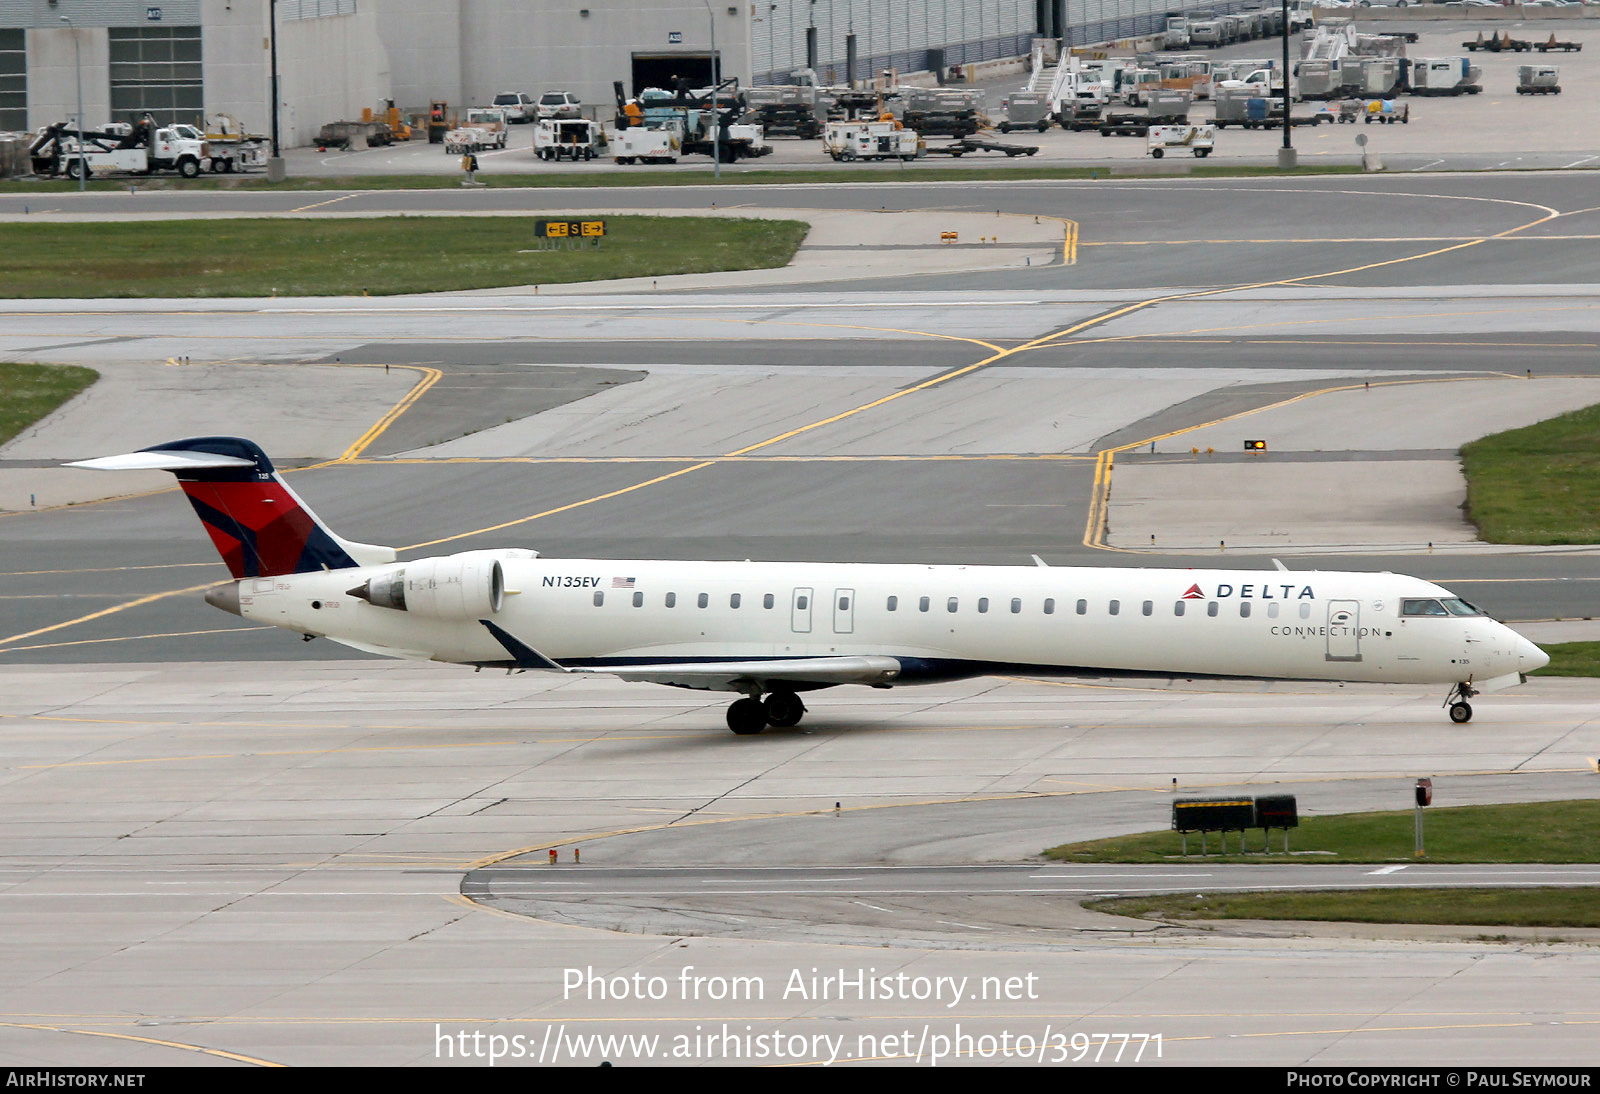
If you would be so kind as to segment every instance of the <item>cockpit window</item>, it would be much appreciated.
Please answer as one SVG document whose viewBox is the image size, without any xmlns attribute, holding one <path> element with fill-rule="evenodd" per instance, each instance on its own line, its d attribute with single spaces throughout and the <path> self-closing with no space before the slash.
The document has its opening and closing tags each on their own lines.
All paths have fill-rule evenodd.
<svg viewBox="0 0 1600 1094">
<path fill-rule="evenodd" d="M 1443 605 L 1453 616 L 1481 616 L 1487 614 L 1484 610 L 1460 598 L 1447 598 L 1442 600 Z"/>
<path fill-rule="evenodd" d="M 1408 599 L 1402 601 L 1401 615 L 1406 617 L 1415 616 L 1445 616 L 1449 614 L 1443 604 L 1437 599 Z"/>
</svg>

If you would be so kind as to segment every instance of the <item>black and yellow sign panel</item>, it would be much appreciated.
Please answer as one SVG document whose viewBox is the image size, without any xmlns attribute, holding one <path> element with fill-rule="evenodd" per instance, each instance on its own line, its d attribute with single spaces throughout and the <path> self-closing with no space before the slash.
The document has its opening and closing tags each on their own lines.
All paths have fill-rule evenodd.
<svg viewBox="0 0 1600 1094">
<path fill-rule="evenodd" d="M 535 238 L 553 240 L 586 238 L 590 240 L 606 236 L 605 222 L 602 218 L 590 220 L 539 220 L 535 222 Z"/>
</svg>

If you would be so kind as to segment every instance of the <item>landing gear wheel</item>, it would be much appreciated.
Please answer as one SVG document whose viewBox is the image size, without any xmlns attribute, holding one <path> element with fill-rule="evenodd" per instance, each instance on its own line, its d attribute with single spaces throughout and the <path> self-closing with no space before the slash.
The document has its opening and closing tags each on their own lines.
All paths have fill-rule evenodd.
<svg viewBox="0 0 1600 1094">
<path fill-rule="evenodd" d="M 775 728 L 791 728 L 801 721 L 806 711 L 806 707 L 798 695 L 792 692 L 778 691 L 768 696 L 764 704 L 766 721 Z"/>
<path fill-rule="evenodd" d="M 767 726 L 767 711 L 761 701 L 753 698 L 743 698 L 731 704 L 727 712 L 727 722 L 731 731 L 739 735 L 750 735 L 759 734 Z"/>
<path fill-rule="evenodd" d="M 1445 702 L 1449 709 L 1449 714 L 1452 721 L 1457 724 L 1463 724 L 1471 720 L 1472 714 L 1472 709 L 1468 700 L 1479 693 L 1467 682 L 1463 682 L 1455 685 L 1447 696 Z"/>
</svg>

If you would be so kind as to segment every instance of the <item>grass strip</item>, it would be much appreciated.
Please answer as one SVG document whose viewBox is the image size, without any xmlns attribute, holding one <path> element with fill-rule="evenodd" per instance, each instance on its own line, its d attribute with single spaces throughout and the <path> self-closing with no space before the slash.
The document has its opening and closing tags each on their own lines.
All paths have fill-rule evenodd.
<svg viewBox="0 0 1600 1094">
<path fill-rule="evenodd" d="M 0 362 L 0 444 L 5 443 L 91 385 L 99 376 L 94 369 L 75 366 Z"/>
<path fill-rule="evenodd" d="M 1592 406 L 1522 428 L 1484 437 L 1462 447 L 1463 470 L 1468 484 L 1466 511 L 1484 541 L 1537 545 L 1590 544 L 1600 542 L 1600 406 Z"/>
<path fill-rule="evenodd" d="M 1297 854 L 1263 853 L 1263 834 L 1258 828 L 1246 834 L 1253 853 L 1238 855 L 1239 833 L 1229 834 L 1230 854 L 1200 858 L 1198 833 L 1189 835 L 1190 862 L 1404 863 L 1592 863 L 1600 860 L 1600 801 L 1576 800 L 1427 809 L 1425 819 L 1425 859 L 1414 856 L 1413 810 L 1304 817 L 1290 835 L 1290 848 Z M 1179 832 L 1164 830 L 1050 848 L 1044 854 L 1054 860 L 1072 862 L 1170 863 L 1182 853 Z M 1282 831 L 1272 833 L 1273 848 L 1282 848 Z M 1214 853 L 1219 844 L 1214 832 L 1208 838 Z"/>
<path fill-rule="evenodd" d="M 1540 647 L 1552 658 L 1549 665 L 1537 671 L 1537 675 L 1546 676 L 1591 677 L 1600 676 L 1600 641 L 1545 644 Z"/>
<path fill-rule="evenodd" d="M 1100 899 L 1084 903 L 1086 908 L 1110 914 L 1167 921 L 1242 919 L 1359 922 L 1397 924 L 1589 928 L 1600 927 L 1600 905 L 1593 888 L 1457 889 L 1391 889 L 1350 891 L 1255 892 Z"/>
<path fill-rule="evenodd" d="M 605 218 L 607 235 L 600 245 L 541 250 L 533 235 L 534 219 L 563 219 L 550 217 L 419 217 L 128 221 L 90 224 L 0 223 L 0 251 L 9 257 L 0 269 L 0 296 L 16 298 L 213 297 L 303 296 L 419 293 L 777 267 L 789 262 L 809 228 L 804 222 L 752 219 L 622 216 Z"/>
</svg>

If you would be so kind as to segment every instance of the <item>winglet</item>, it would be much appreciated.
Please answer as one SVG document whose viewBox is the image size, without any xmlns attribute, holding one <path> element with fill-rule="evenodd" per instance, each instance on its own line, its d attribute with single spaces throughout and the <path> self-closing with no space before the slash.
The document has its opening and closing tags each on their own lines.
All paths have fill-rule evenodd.
<svg viewBox="0 0 1600 1094">
<path fill-rule="evenodd" d="M 565 672 L 569 670 L 541 654 L 489 620 L 483 619 L 479 622 L 485 626 L 494 638 L 512 655 L 518 667 L 528 669 L 538 669 Z"/>
</svg>

